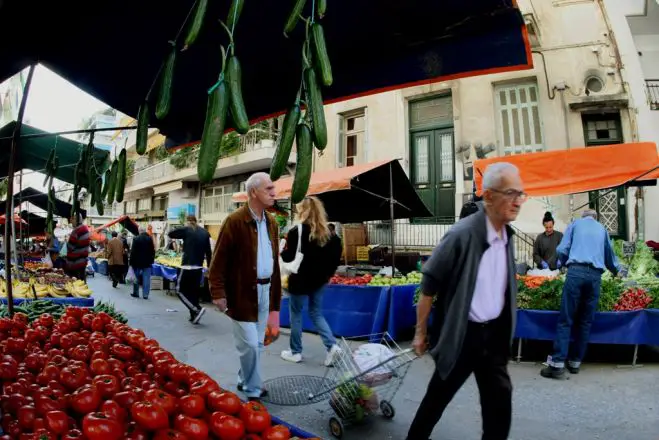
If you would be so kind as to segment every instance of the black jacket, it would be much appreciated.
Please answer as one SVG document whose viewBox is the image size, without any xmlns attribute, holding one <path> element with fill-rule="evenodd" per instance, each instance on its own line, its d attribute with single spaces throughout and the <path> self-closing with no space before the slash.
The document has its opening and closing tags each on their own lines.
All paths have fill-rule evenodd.
<svg viewBox="0 0 659 440">
<path fill-rule="evenodd" d="M 132 246 L 130 253 L 130 266 L 136 269 L 143 269 L 151 267 L 155 260 L 155 250 L 152 238 L 146 233 L 142 233 L 133 239 Z"/>
<path fill-rule="evenodd" d="M 334 274 L 340 262 L 342 246 L 339 236 L 334 236 L 322 247 L 315 241 L 309 241 L 311 229 L 309 225 L 304 224 L 302 231 L 302 241 L 301 252 L 305 254 L 297 274 L 290 274 L 288 281 L 288 293 L 293 294 L 309 294 L 318 290 L 329 281 Z M 298 227 L 294 226 L 288 233 L 286 249 L 281 253 L 281 257 L 284 262 L 290 262 L 294 260 L 297 248 L 298 238 Z"/>
<path fill-rule="evenodd" d="M 183 240 L 183 249 L 182 266 L 202 266 L 205 257 L 210 268 L 212 253 L 210 243 L 210 234 L 202 227 L 198 226 L 194 228 L 190 226 L 186 226 L 169 231 L 169 238 Z"/>
</svg>

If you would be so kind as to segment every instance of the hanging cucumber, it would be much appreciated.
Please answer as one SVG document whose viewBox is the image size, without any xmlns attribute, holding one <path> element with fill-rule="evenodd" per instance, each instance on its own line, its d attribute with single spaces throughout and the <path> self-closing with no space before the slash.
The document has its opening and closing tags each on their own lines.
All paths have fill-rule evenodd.
<svg viewBox="0 0 659 440">
<path fill-rule="evenodd" d="M 297 158 L 296 169 L 291 194 L 291 202 L 296 204 L 302 201 L 306 195 L 309 186 L 312 168 L 313 150 L 310 127 L 305 123 L 297 125 L 296 139 L 297 145 Z"/>
<path fill-rule="evenodd" d="M 327 8 L 327 0 L 317 0 L 317 12 L 319 17 L 322 18 L 325 16 Z"/>
<path fill-rule="evenodd" d="M 159 96 L 157 101 L 155 114 L 157 118 L 161 120 L 165 118 L 169 112 L 171 105 L 172 91 L 174 71 L 177 52 L 175 45 L 172 42 L 172 48 L 167 59 L 162 73 Z"/>
<path fill-rule="evenodd" d="M 209 183 L 213 178 L 219 158 L 221 143 L 224 131 L 227 113 L 230 99 L 228 89 L 227 82 L 222 79 L 218 85 L 208 98 L 206 117 L 198 158 L 198 165 L 197 169 L 200 182 L 205 183 Z"/>
<path fill-rule="evenodd" d="M 270 169 L 270 178 L 274 181 L 278 179 L 283 173 L 287 164 L 292 148 L 296 133 L 296 128 L 300 119 L 301 113 L 300 105 L 296 103 L 288 111 L 284 119 L 278 145 Z"/>
<path fill-rule="evenodd" d="M 284 35 L 287 36 L 293 31 L 299 20 L 299 19 L 307 0 L 297 0 L 289 16 L 285 25 L 284 31 Z"/>
<path fill-rule="evenodd" d="M 244 4 L 244 0 L 233 0 L 228 14 L 226 22 L 228 28 L 233 32 L 234 27 L 237 23 L 242 11 Z"/>
<path fill-rule="evenodd" d="M 327 146 L 327 130 L 323 104 L 322 95 L 315 72 L 313 68 L 307 68 L 304 73 L 305 82 L 307 94 L 307 104 L 311 113 L 313 141 L 317 148 L 321 151 Z"/>
<path fill-rule="evenodd" d="M 138 111 L 137 127 L 136 136 L 136 152 L 140 155 L 146 154 L 148 140 L 149 118 L 149 108 L 148 101 L 145 101 L 140 107 Z"/>
<path fill-rule="evenodd" d="M 97 175 L 95 181 L 93 195 L 94 193 L 94 199 L 95 203 L 91 205 L 97 204 L 95 205 L 98 205 L 100 201 L 101 206 L 103 204 L 102 189 L 103 184 L 102 179 L 102 177 Z"/>
<path fill-rule="evenodd" d="M 125 149 L 122 149 L 119 155 L 118 160 L 119 161 L 118 166 L 116 183 L 115 192 L 115 199 L 118 203 L 123 201 L 125 185 L 126 181 L 126 172 L 127 154 Z"/>
<path fill-rule="evenodd" d="M 90 201 L 90 206 L 94 206 L 96 203 L 97 198 L 96 197 L 95 185 L 93 184 L 92 183 L 91 187 L 88 192 L 89 192 L 91 200 Z M 93 179 L 94 181 L 96 180 L 94 179 Z"/>
<path fill-rule="evenodd" d="M 107 197 L 111 175 L 111 170 L 109 169 L 105 171 L 104 178 L 104 182 L 101 193 L 101 199 L 105 199 Z"/>
<path fill-rule="evenodd" d="M 249 120 L 246 112 L 242 94 L 241 75 L 241 68 L 239 60 L 236 56 L 231 56 L 227 61 L 226 79 L 230 96 L 230 109 L 236 131 L 240 134 L 246 134 L 249 130 Z"/>
<path fill-rule="evenodd" d="M 112 204 L 115 199 L 115 194 L 116 184 L 118 176 L 118 167 L 119 163 L 117 159 L 115 159 L 111 166 L 110 172 L 110 176 L 107 191 L 107 203 Z"/>
<path fill-rule="evenodd" d="M 184 51 L 195 42 L 203 26 L 204 21 L 206 14 L 208 4 L 208 0 L 197 0 L 195 8 L 194 16 L 191 23 L 184 41 L 184 45 L 182 51 Z"/>
<path fill-rule="evenodd" d="M 332 70 L 326 46 L 323 27 L 319 23 L 314 23 L 311 27 L 311 36 L 317 68 L 324 86 L 331 86 L 333 82 Z"/>
<path fill-rule="evenodd" d="M 43 186 L 46 186 L 49 179 L 51 178 L 52 174 L 52 170 L 54 162 L 55 156 L 55 151 L 54 149 L 50 151 L 49 156 L 46 163 L 44 173 L 46 176 L 43 183 Z"/>
</svg>

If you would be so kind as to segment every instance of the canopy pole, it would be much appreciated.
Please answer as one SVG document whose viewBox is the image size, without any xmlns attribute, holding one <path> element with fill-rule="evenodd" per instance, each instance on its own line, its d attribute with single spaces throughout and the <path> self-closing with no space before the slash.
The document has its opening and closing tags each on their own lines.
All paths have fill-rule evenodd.
<svg viewBox="0 0 659 440">
<path fill-rule="evenodd" d="M 138 128 L 135 126 L 122 126 L 120 127 L 108 127 L 104 128 L 82 129 L 63 131 L 57 132 L 39 133 L 27 134 L 19 136 L 21 140 L 22 139 L 28 139 L 48 137 L 64 135 L 71 134 L 88 134 L 92 133 L 110 131 L 131 130 L 135 130 Z M 4 140 L 13 139 L 13 135 L 12 137 L 8 137 L 0 138 L 0 140 Z"/>
<path fill-rule="evenodd" d="M 390 195 L 389 200 L 390 213 L 391 227 L 391 238 L 392 268 L 392 278 L 395 277 L 395 221 L 394 208 L 395 204 L 393 184 L 393 172 L 392 161 L 389 164 L 389 191 Z"/>
<path fill-rule="evenodd" d="M 12 138 L 9 156 L 7 177 L 8 177 L 6 205 L 11 208 L 11 221 L 13 225 L 13 183 L 15 168 L 16 154 L 28 96 L 36 64 L 32 64 L 29 68 L 28 75 L 23 89 L 23 93 Z M 11 238 L 10 229 L 5 222 L 4 238 L 5 246 L 5 266 L 6 282 L 7 304 L 9 316 L 12 317 L 14 312 L 11 274 L 12 276 L 11 265 L 11 246 L 9 246 Z"/>
<path fill-rule="evenodd" d="M 22 199 L 22 194 L 23 186 L 22 188 L 23 178 L 23 169 L 21 169 L 19 173 L 19 195 L 18 202 L 19 212 L 18 214 L 19 218 L 23 218 L 20 215 L 21 211 Z M 24 235 L 23 230 L 22 223 L 19 223 L 19 239 L 22 246 L 23 248 L 25 244 L 23 241 L 24 241 Z"/>
</svg>

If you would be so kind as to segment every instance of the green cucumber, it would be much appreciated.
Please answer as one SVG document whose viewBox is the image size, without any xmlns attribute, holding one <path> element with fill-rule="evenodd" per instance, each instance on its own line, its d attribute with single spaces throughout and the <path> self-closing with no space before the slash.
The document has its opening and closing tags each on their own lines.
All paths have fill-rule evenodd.
<svg viewBox="0 0 659 440">
<path fill-rule="evenodd" d="M 224 132 L 230 98 L 228 89 L 227 82 L 222 79 L 216 88 L 208 97 L 207 106 L 206 118 L 199 151 L 197 171 L 200 182 L 205 183 L 209 183 L 213 178 L 219 158 L 221 143 Z"/>
<path fill-rule="evenodd" d="M 304 73 L 305 82 L 307 94 L 307 104 L 311 114 L 311 118 L 313 126 L 312 131 L 314 143 L 320 151 L 324 150 L 327 144 L 327 129 L 325 117 L 321 90 L 317 80 L 316 74 L 313 68 L 307 68 Z"/>
<path fill-rule="evenodd" d="M 97 208 L 98 214 L 102 216 L 104 210 L 102 192 L 102 186 L 103 184 L 101 176 L 97 176 L 96 179 L 93 192 L 95 204 Z M 92 207 L 94 204 L 92 202 Z"/>
<path fill-rule="evenodd" d="M 182 50 L 185 50 L 195 42 L 203 26 L 204 21 L 208 4 L 208 0 L 197 0 L 195 8 L 195 13 L 188 31 L 184 41 L 184 45 Z"/>
<path fill-rule="evenodd" d="M 169 54 L 164 67 L 161 78 L 160 90 L 155 113 L 157 118 L 161 120 L 167 116 L 171 107 L 172 94 L 174 71 L 176 60 L 177 51 L 175 46 L 173 45 L 172 49 Z"/>
<path fill-rule="evenodd" d="M 104 199 L 107 197 L 111 175 L 111 170 L 109 169 L 105 171 L 104 179 L 104 183 L 101 194 L 101 198 Z"/>
<path fill-rule="evenodd" d="M 307 0 L 296 0 L 294 7 L 289 16 L 285 25 L 284 32 L 285 37 L 292 32 L 297 24 L 299 19 Z"/>
<path fill-rule="evenodd" d="M 240 134 L 246 134 L 249 130 L 249 120 L 246 112 L 242 94 L 241 75 L 241 68 L 239 60 L 236 56 L 231 56 L 227 61 L 226 77 L 230 98 L 230 109 L 236 131 Z"/>
<path fill-rule="evenodd" d="M 137 123 L 136 140 L 136 151 L 140 156 L 146 153 L 148 141 L 149 117 L 149 105 L 146 100 L 139 108 L 138 113 Z"/>
<path fill-rule="evenodd" d="M 303 123 L 298 125 L 296 134 L 297 150 L 297 158 L 296 169 L 291 192 L 291 202 L 294 204 L 300 203 L 306 195 L 308 190 L 311 176 L 313 155 L 313 149 L 311 137 L 311 130 L 307 124 Z"/>
<path fill-rule="evenodd" d="M 234 31 L 234 27 L 237 23 L 241 14 L 244 4 L 244 0 L 233 0 L 227 16 L 226 24 L 229 30 Z"/>
<path fill-rule="evenodd" d="M 283 123 L 279 139 L 279 143 L 276 150 L 270 169 L 270 178 L 274 181 L 280 178 L 284 172 L 292 149 L 293 142 L 295 138 L 296 130 L 301 114 L 301 107 L 296 103 L 290 108 L 285 117 Z"/>
<path fill-rule="evenodd" d="M 332 69 L 327 50 L 323 27 L 319 23 L 314 23 L 311 28 L 311 34 L 316 63 L 322 82 L 324 86 L 331 86 L 333 82 Z"/>
<path fill-rule="evenodd" d="M 107 203 L 111 205 L 115 199 L 115 193 L 116 185 L 118 174 L 118 166 L 119 164 L 117 159 L 115 159 L 112 164 L 110 170 L 110 176 L 107 191 Z"/>
<path fill-rule="evenodd" d="M 317 0 L 317 14 L 321 19 L 325 16 L 327 8 L 327 0 Z"/>
<path fill-rule="evenodd" d="M 124 192 L 126 180 L 126 168 L 127 154 L 125 149 L 122 149 L 119 155 L 118 159 L 119 163 L 118 162 L 117 176 L 115 190 L 115 200 L 118 202 L 122 202 L 124 197 Z"/>
<path fill-rule="evenodd" d="M 51 150 L 47 161 L 45 167 L 45 172 L 46 176 L 44 180 L 43 185 L 45 187 L 49 179 L 51 178 L 52 174 L 52 170 L 55 157 L 55 149 Z"/>
</svg>

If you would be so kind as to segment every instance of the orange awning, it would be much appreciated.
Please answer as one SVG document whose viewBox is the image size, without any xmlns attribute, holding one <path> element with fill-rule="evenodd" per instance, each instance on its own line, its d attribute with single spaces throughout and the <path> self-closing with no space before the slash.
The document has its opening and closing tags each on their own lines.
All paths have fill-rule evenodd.
<svg viewBox="0 0 659 440">
<path fill-rule="evenodd" d="M 641 180 L 659 179 L 659 168 L 639 178 L 639 176 L 659 166 L 659 158 L 655 142 L 642 142 L 554 151 L 523 154 L 476 160 L 474 164 L 474 177 L 478 196 L 481 194 L 482 176 L 488 165 L 498 162 L 510 162 L 519 168 L 526 192 L 531 196 L 550 196 L 581 193 L 620 186 L 634 179 Z"/>
<path fill-rule="evenodd" d="M 355 177 L 366 172 L 390 162 L 390 159 L 366 164 L 322 171 L 312 173 L 311 179 L 307 195 L 315 195 L 327 192 L 341 190 L 346 190 L 351 188 L 351 180 Z M 280 200 L 290 199 L 293 181 L 293 177 L 279 178 L 275 183 L 275 199 Z M 240 203 L 247 201 L 247 194 L 244 192 L 234 194 L 232 201 Z"/>
</svg>

